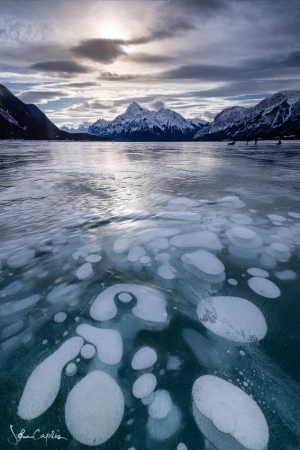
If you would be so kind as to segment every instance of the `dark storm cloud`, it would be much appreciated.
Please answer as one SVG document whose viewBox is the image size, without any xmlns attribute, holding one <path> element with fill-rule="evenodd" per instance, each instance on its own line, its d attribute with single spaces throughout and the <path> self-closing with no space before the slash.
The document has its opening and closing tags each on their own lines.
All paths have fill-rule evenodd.
<svg viewBox="0 0 300 450">
<path fill-rule="evenodd" d="M 174 8 L 174 5 L 178 5 L 180 7 L 185 10 L 193 10 L 205 14 L 203 15 L 214 14 L 224 9 L 226 9 L 227 5 L 225 0 L 169 0 L 170 6 Z"/>
<path fill-rule="evenodd" d="M 115 39 L 93 38 L 94 39 L 87 39 L 83 40 L 80 44 L 75 46 L 71 48 L 71 51 L 77 55 L 94 61 L 109 64 L 113 63 L 117 58 L 121 56 L 127 54 L 122 47 L 126 41 Z"/>
<path fill-rule="evenodd" d="M 71 74 L 85 73 L 90 72 L 90 69 L 76 62 L 72 61 L 44 61 L 46 62 L 42 62 L 29 65 L 32 69 L 44 72 L 51 72 Z"/>
<path fill-rule="evenodd" d="M 67 93 L 63 91 L 52 91 L 38 90 L 34 90 L 32 91 L 26 91 L 18 95 L 18 98 L 25 103 L 37 103 L 58 100 L 63 97 L 68 97 Z"/>
</svg>

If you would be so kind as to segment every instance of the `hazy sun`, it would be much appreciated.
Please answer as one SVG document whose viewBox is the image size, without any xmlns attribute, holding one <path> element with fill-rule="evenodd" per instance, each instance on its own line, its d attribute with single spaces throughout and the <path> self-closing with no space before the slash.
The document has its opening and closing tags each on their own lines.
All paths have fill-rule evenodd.
<svg viewBox="0 0 300 450">
<path fill-rule="evenodd" d="M 101 26 L 100 36 L 101 38 L 110 39 L 120 39 L 125 40 L 127 36 L 126 37 L 127 33 L 116 23 L 112 22 L 107 22 Z"/>
</svg>

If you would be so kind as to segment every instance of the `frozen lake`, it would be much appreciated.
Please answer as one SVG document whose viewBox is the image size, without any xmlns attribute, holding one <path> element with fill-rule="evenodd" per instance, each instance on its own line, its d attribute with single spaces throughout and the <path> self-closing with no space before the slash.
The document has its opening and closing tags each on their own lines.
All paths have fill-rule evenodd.
<svg viewBox="0 0 300 450">
<path fill-rule="evenodd" d="M 80 450 L 88 448 L 134 450 L 299 450 L 300 443 L 300 143 L 286 142 L 280 147 L 266 141 L 254 146 L 241 143 L 229 148 L 225 143 L 111 143 L 0 142 L 0 347 L 1 449 L 6 450 L 17 444 L 20 449 Z"/>
</svg>

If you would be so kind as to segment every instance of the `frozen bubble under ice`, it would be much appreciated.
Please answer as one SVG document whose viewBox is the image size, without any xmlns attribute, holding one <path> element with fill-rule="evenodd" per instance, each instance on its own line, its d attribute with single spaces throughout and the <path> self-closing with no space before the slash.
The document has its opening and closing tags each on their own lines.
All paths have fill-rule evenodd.
<svg viewBox="0 0 300 450">
<path fill-rule="evenodd" d="M 230 285 L 236 286 L 238 284 L 237 280 L 233 279 L 229 279 L 227 280 Z"/>
<path fill-rule="evenodd" d="M 120 238 L 116 240 L 113 245 L 113 251 L 116 253 L 122 253 L 127 250 L 127 249 L 129 246 L 129 240 L 126 238 Z"/>
<path fill-rule="evenodd" d="M 206 249 L 213 250 L 221 250 L 223 247 L 216 233 L 209 231 L 200 231 L 196 232 L 193 232 L 179 235 L 171 238 L 170 241 L 171 245 L 179 248 L 202 247 Z"/>
<path fill-rule="evenodd" d="M 300 213 L 292 212 L 288 212 L 288 215 L 291 217 L 298 219 L 300 219 Z"/>
<path fill-rule="evenodd" d="M 157 382 L 156 377 L 151 373 L 147 373 L 142 375 L 135 381 L 133 385 L 132 390 L 133 395 L 137 398 L 141 398 L 148 397 L 154 390 L 156 386 Z"/>
<path fill-rule="evenodd" d="M 250 249 L 260 248 L 263 244 L 263 240 L 252 230 L 242 227 L 233 227 L 235 228 L 228 229 L 225 234 L 232 243 L 233 244 L 239 247 Z"/>
<path fill-rule="evenodd" d="M 69 363 L 66 367 L 65 371 L 66 375 L 70 376 L 74 376 L 75 375 L 77 371 L 77 367 L 75 363 L 71 362 L 72 363 Z"/>
<path fill-rule="evenodd" d="M 101 261 L 102 257 L 100 255 L 94 254 L 92 254 L 88 256 L 84 259 L 89 263 L 96 263 Z"/>
<path fill-rule="evenodd" d="M 121 360 L 123 352 L 123 344 L 122 339 L 120 334 L 117 330 L 97 328 L 92 326 L 88 324 L 80 324 L 76 329 L 76 333 L 95 346 L 97 350 L 98 357 L 101 362 L 105 364 L 111 365 L 118 364 Z"/>
<path fill-rule="evenodd" d="M 55 314 L 53 319 L 54 319 L 55 322 L 60 323 L 64 322 L 66 320 L 67 316 L 68 315 L 64 312 L 59 312 Z"/>
<path fill-rule="evenodd" d="M 121 292 L 120 294 L 119 292 L 118 299 L 123 303 L 129 303 L 132 299 L 133 298 L 131 294 L 125 292 Z"/>
<path fill-rule="evenodd" d="M 280 223 L 286 221 L 286 218 L 284 216 L 273 214 L 269 214 L 268 217 L 272 222 L 278 222 Z"/>
<path fill-rule="evenodd" d="M 193 413 L 197 423 L 201 427 L 201 423 L 197 421 L 197 411 L 212 422 L 219 431 L 230 434 L 233 438 L 247 449 L 252 450 L 263 450 L 267 446 L 269 438 L 269 431 L 267 422 L 261 410 L 255 401 L 242 390 L 230 383 L 215 376 L 205 375 L 198 378 L 195 382 L 192 389 L 192 394 L 194 409 Z"/>
<path fill-rule="evenodd" d="M 157 270 L 158 275 L 162 278 L 168 280 L 174 279 L 176 275 L 175 274 L 175 269 L 171 268 L 169 265 L 165 264 L 164 264 L 160 266 L 159 266 Z"/>
<path fill-rule="evenodd" d="M 169 242 L 167 238 L 161 237 L 162 238 L 157 238 L 147 244 L 147 248 L 150 250 L 157 249 L 163 250 L 168 248 L 170 246 Z"/>
<path fill-rule="evenodd" d="M 218 275 L 222 274 L 225 270 L 223 263 L 216 257 L 212 254 L 204 250 L 199 250 L 192 253 L 188 253 L 184 254 L 181 258 L 182 261 L 195 267 L 200 270 L 206 274 L 211 275 Z"/>
<path fill-rule="evenodd" d="M 146 346 L 138 350 L 135 354 L 133 358 L 131 363 L 131 367 L 135 370 L 141 370 L 146 369 L 153 366 L 156 363 L 157 359 L 157 354 L 153 348 Z"/>
<path fill-rule="evenodd" d="M 297 278 L 297 276 L 296 272 L 292 270 L 286 269 L 287 270 L 280 271 L 276 271 L 275 274 L 276 277 L 281 280 L 293 280 Z"/>
<path fill-rule="evenodd" d="M 25 420 L 32 420 L 44 413 L 53 403 L 56 398 L 59 391 L 61 380 L 61 374 L 64 366 L 77 356 L 84 342 L 81 337 L 73 337 L 65 342 L 51 355 L 36 367 L 30 376 L 25 386 L 18 408 L 18 415 Z"/>
<path fill-rule="evenodd" d="M 254 304 L 243 298 L 227 296 L 218 296 L 201 300 L 197 308 L 197 315 L 202 324 L 208 329 L 214 333 L 226 339 L 242 343 L 249 343 L 263 339 L 267 331 L 267 325 L 263 315 L 259 309 Z"/>
<path fill-rule="evenodd" d="M 115 304 L 114 297 L 123 291 L 130 293 L 136 297 L 137 301 L 137 305 L 133 307 L 132 312 L 138 318 L 148 321 L 161 323 L 167 321 L 166 304 L 166 299 L 160 292 L 147 286 L 132 284 L 118 284 L 108 288 L 99 294 L 92 305 L 90 311 L 91 317 L 95 320 L 100 320 L 104 321 L 109 320 L 115 317 L 117 313 L 117 308 Z"/>
<path fill-rule="evenodd" d="M 262 269 L 253 267 L 254 268 L 249 268 L 247 271 L 247 273 L 255 277 L 255 276 L 258 277 L 267 278 L 269 275 L 270 274 L 266 271 Z"/>
<path fill-rule="evenodd" d="M 148 413 L 152 418 L 159 419 L 165 418 L 171 411 L 173 405 L 172 400 L 170 394 L 167 390 L 162 389 L 158 389 L 160 390 L 155 391 L 155 396 L 154 400 L 148 407 Z"/>
<path fill-rule="evenodd" d="M 141 246 L 135 246 L 131 248 L 128 254 L 128 260 L 132 262 L 134 262 L 138 260 L 141 257 L 145 255 L 146 255 L 146 250 Z"/>
<path fill-rule="evenodd" d="M 124 414 L 124 397 L 120 388 L 113 378 L 102 371 L 96 370 L 91 372 L 74 386 L 68 395 L 65 407 L 65 415 L 66 425 L 71 435 L 79 442 L 85 445 L 92 446 L 97 446 L 105 442 L 113 436 L 119 427 Z"/>
<path fill-rule="evenodd" d="M 34 250 L 26 249 L 22 249 L 7 259 L 7 263 L 9 267 L 14 268 L 19 268 L 25 266 L 29 261 L 35 257 L 35 252 Z"/>
<path fill-rule="evenodd" d="M 81 349 L 81 356 L 85 359 L 91 359 L 95 355 L 96 351 L 95 347 L 93 345 L 89 344 L 85 344 Z"/>
<path fill-rule="evenodd" d="M 251 289 L 256 293 L 261 296 L 268 298 L 278 298 L 281 294 L 280 289 L 271 281 L 266 279 L 266 278 L 257 277 L 253 277 L 248 280 L 248 284 Z"/>
<path fill-rule="evenodd" d="M 233 214 L 230 216 L 230 220 L 233 222 L 243 225 L 249 225 L 253 223 L 253 219 L 250 217 L 246 215 L 242 214 Z"/>
<path fill-rule="evenodd" d="M 94 272 L 93 271 L 91 263 L 86 263 L 84 264 L 76 270 L 76 275 L 79 280 L 83 280 L 88 278 L 92 276 Z"/>
<path fill-rule="evenodd" d="M 202 214 L 198 213 L 188 212 L 189 211 L 181 212 L 170 211 L 168 212 L 161 212 L 156 214 L 156 218 L 157 217 L 169 220 L 173 220 L 192 221 L 200 221 Z"/>
</svg>

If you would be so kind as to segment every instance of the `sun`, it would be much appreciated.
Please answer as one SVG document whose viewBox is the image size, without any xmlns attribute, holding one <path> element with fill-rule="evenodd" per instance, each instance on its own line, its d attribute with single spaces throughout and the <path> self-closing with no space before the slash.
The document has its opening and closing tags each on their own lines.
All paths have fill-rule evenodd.
<svg viewBox="0 0 300 450">
<path fill-rule="evenodd" d="M 101 38 L 110 39 L 117 39 L 126 40 L 127 34 L 125 30 L 118 24 L 115 22 L 106 22 L 106 23 L 102 25 L 100 35 Z"/>
</svg>

